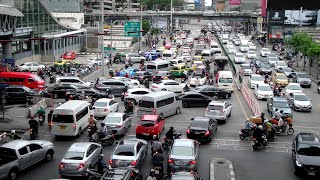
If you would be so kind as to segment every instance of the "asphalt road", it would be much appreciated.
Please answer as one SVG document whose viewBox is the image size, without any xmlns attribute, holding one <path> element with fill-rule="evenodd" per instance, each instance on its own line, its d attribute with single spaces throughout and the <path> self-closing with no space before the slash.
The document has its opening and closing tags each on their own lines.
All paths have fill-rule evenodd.
<svg viewBox="0 0 320 180">
<path fill-rule="evenodd" d="M 294 136 L 288 136 L 278 137 L 275 143 L 270 143 L 265 151 L 252 152 L 250 142 L 240 141 L 238 135 L 238 131 L 243 127 L 245 119 L 252 114 L 239 91 L 234 91 L 231 98 L 227 100 L 232 104 L 233 109 L 231 117 L 226 124 L 220 125 L 214 139 L 211 143 L 200 146 L 200 155 L 198 172 L 205 180 L 209 180 L 209 162 L 211 158 L 225 158 L 232 162 L 235 169 L 236 176 L 238 180 L 268 180 L 272 179 L 277 180 L 296 180 L 301 178 L 295 177 L 292 171 L 291 152 L 291 142 Z M 29 170 L 24 172 L 18 179 L 29 179 L 38 180 L 58 178 L 58 165 L 64 154 L 68 148 L 73 142 L 84 141 L 88 141 L 87 135 L 83 134 L 80 138 L 73 139 L 67 138 L 56 140 L 50 134 L 46 126 L 40 128 L 40 139 L 45 139 L 54 142 L 56 150 L 54 158 L 52 162 L 46 163 L 40 166 L 36 166 Z M 186 137 L 186 129 L 191 121 L 191 117 L 200 116 L 204 116 L 205 108 L 188 108 L 182 110 L 182 113 L 166 118 L 166 123 L 164 132 L 166 132 L 170 126 L 173 126 Z M 296 133 L 300 131 L 316 131 L 319 124 L 316 117 L 319 113 L 317 110 L 317 104 L 314 103 L 314 110 L 310 113 L 295 113 L 294 116 L 295 121 L 294 126 Z M 313 85 L 312 89 L 304 89 L 313 102 L 316 102 L 318 97 Z M 148 155 L 145 160 L 142 168 L 142 172 L 148 172 L 152 164 L 150 155 Z M 200 33 L 200 29 L 198 25 L 188 25 L 185 29 L 190 29 L 193 35 Z M 137 119 L 134 115 L 134 120 L 126 136 L 135 136 L 135 126 Z M 115 145 L 104 147 L 103 153 L 105 154 L 106 160 L 114 149 Z M 266 105 L 266 101 L 258 101 L 259 104 L 265 112 Z M 119 111 L 123 111 L 123 103 L 117 97 L 117 101 L 121 104 Z M 207 24 L 207 22 L 202 23 Z"/>
</svg>

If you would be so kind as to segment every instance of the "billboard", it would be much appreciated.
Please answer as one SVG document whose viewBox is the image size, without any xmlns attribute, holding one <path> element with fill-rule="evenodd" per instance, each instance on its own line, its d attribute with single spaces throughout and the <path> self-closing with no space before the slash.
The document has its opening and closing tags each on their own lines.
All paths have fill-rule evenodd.
<svg viewBox="0 0 320 180">
<path fill-rule="evenodd" d="M 261 13 L 262 17 L 266 17 L 266 10 L 267 6 L 266 8 L 267 4 L 267 0 L 261 0 Z"/>
<path fill-rule="evenodd" d="M 300 25 L 300 24 L 304 26 L 312 26 L 316 25 L 318 18 L 318 11 L 306 10 L 301 11 L 299 10 L 285 10 L 285 19 L 284 24 L 296 25 Z"/>
<path fill-rule="evenodd" d="M 271 23 L 283 24 L 285 19 L 285 11 L 283 10 L 269 10 L 268 13 L 268 22 Z"/>
<path fill-rule="evenodd" d="M 302 7 L 303 9 L 312 10 L 316 10 L 320 9 L 320 5 L 319 0 L 268 0 L 267 3 L 267 9 L 270 10 L 298 10 Z"/>
<path fill-rule="evenodd" d="M 241 0 L 230 0 L 229 3 L 229 5 L 241 5 Z"/>
</svg>

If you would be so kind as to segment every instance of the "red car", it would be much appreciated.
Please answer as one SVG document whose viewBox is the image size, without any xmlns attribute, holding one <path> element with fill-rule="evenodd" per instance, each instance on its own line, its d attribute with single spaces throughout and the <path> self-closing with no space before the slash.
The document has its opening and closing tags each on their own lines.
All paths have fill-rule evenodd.
<svg viewBox="0 0 320 180">
<path fill-rule="evenodd" d="M 158 115 L 143 115 L 140 119 L 136 128 L 136 136 L 137 138 L 142 137 L 147 137 L 151 136 L 156 135 L 159 137 L 164 128 L 165 123 L 165 119 L 160 118 Z"/>
<path fill-rule="evenodd" d="M 74 60 L 76 57 L 76 53 L 74 52 L 66 52 L 66 53 L 62 55 L 63 59 L 70 60 Z"/>
</svg>

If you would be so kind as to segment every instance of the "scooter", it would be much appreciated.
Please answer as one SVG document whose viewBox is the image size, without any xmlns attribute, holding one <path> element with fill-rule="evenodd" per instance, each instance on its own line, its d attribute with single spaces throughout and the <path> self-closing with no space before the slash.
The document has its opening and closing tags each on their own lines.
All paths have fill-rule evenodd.
<svg viewBox="0 0 320 180">
<path fill-rule="evenodd" d="M 294 133 L 294 129 L 293 128 L 288 125 L 290 124 L 286 124 L 285 127 L 285 129 L 281 128 L 277 126 L 276 129 L 276 134 L 279 135 L 293 135 Z"/>
<path fill-rule="evenodd" d="M 169 149 L 170 146 L 171 148 L 172 143 L 174 140 L 175 139 L 180 139 L 182 135 L 181 133 L 176 133 L 173 138 L 173 140 L 170 140 L 166 138 L 163 139 L 162 146 L 165 150 Z"/>
<path fill-rule="evenodd" d="M 43 125 L 45 121 L 45 117 L 41 115 L 39 115 L 38 119 L 41 126 Z"/>
<path fill-rule="evenodd" d="M 36 138 L 38 135 L 38 133 L 35 128 L 30 128 L 29 130 L 30 136 L 30 140 L 32 140 L 36 139 Z"/>
<path fill-rule="evenodd" d="M 105 136 L 105 137 L 101 139 L 99 135 L 100 135 L 100 133 L 102 132 L 98 131 L 96 132 L 90 137 L 89 142 L 94 142 L 98 143 L 102 145 L 112 145 L 114 143 L 115 139 L 114 135 L 113 134 Z"/>
<path fill-rule="evenodd" d="M 247 129 L 241 129 L 239 132 L 239 138 L 242 140 L 246 140 L 251 141 L 252 139 L 252 131 L 250 131 Z"/>
<path fill-rule="evenodd" d="M 263 148 L 265 149 L 267 145 L 267 140 L 265 135 L 262 136 L 262 140 L 260 143 L 255 137 L 252 142 L 252 146 L 253 150 L 257 150 Z"/>
</svg>

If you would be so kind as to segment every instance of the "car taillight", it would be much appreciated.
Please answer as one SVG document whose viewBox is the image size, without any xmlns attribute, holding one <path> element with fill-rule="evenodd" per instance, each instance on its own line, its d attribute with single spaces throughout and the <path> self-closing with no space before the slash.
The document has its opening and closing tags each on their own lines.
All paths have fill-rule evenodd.
<svg viewBox="0 0 320 180">
<path fill-rule="evenodd" d="M 62 169 L 64 168 L 64 163 L 59 163 L 59 168 Z"/>
<path fill-rule="evenodd" d="M 153 109 L 153 113 L 156 114 L 156 109 Z"/>
<path fill-rule="evenodd" d="M 137 161 L 133 161 L 131 164 L 131 166 L 135 166 L 137 163 Z"/>
<path fill-rule="evenodd" d="M 206 131 L 205 136 L 207 136 L 211 133 L 209 131 Z"/>
<path fill-rule="evenodd" d="M 187 129 L 187 134 L 191 133 L 190 132 L 190 129 Z"/>
<path fill-rule="evenodd" d="M 124 96 L 128 96 L 128 93 L 124 93 Z"/>
<path fill-rule="evenodd" d="M 113 164 L 113 163 L 112 159 L 109 159 L 109 164 Z"/>
<path fill-rule="evenodd" d="M 209 109 L 207 107 L 205 111 L 209 111 Z"/>
<path fill-rule="evenodd" d="M 119 125 L 117 126 L 116 127 L 116 128 L 120 128 L 123 127 Z"/>
<path fill-rule="evenodd" d="M 134 173 L 132 171 L 130 174 L 131 177 L 134 177 Z"/>
<path fill-rule="evenodd" d="M 174 162 L 171 158 L 170 160 L 169 158 L 168 163 L 173 163 Z"/>
<path fill-rule="evenodd" d="M 106 108 L 105 107 L 104 112 L 107 112 L 109 110 Z"/>
<path fill-rule="evenodd" d="M 224 110 L 220 110 L 220 112 L 224 113 L 226 111 Z"/>
<path fill-rule="evenodd" d="M 81 163 L 78 167 L 77 169 L 79 170 L 80 169 L 84 167 L 85 165 L 85 163 Z"/>
<path fill-rule="evenodd" d="M 188 163 L 192 164 L 196 164 L 196 162 L 197 161 L 193 160 Z"/>
<path fill-rule="evenodd" d="M 75 122 L 73 125 L 74 130 L 76 130 L 77 127 Z"/>
<path fill-rule="evenodd" d="M 152 85 L 152 88 L 158 88 L 158 86 Z"/>
</svg>

